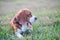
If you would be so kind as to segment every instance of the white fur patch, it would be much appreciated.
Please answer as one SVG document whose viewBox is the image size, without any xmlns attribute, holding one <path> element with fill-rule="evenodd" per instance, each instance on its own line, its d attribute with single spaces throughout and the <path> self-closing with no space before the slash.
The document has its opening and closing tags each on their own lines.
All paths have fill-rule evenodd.
<svg viewBox="0 0 60 40">
<path fill-rule="evenodd" d="M 25 24 L 22 24 L 22 30 L 24 33 L 27 29 L 27 23 L 23 23 Z"/>
<path fill-rule="evenodd" d="M 18 38 L 22 39 L 24 37 L 18 32 L 15 33 Z"/>
<path fill-rule="evenodd" d="M 32 23 L 33 23 L 37 20 L 35 20 L 35 16 L 32 16 L 29 21 Z"/>
<path fill-rule="evenodd" d="M 19 33 L 23 32 L 19 29 L 18 28 L 16 33 L 15 31 L 16 36 L 21 39 L 24 37 Z"/>
</svg>

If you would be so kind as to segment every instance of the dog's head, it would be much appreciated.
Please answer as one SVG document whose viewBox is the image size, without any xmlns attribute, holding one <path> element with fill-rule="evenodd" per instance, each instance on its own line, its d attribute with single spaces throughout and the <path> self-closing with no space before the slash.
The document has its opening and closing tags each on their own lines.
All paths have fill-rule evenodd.
<svg viewBox="0 0 60 40">
<path fill-rule="evenodd" d="M 26 22 L 32 23 L 31 24 L 37 20 L 37 18 L 36 17 L 32 15 L 31 11 L 27 9 L 23 9 L 25 10 L 21 10 L 18 15 L 17 18 L 19 22 L 20 23 L 22 24 Z"/>
</svg>

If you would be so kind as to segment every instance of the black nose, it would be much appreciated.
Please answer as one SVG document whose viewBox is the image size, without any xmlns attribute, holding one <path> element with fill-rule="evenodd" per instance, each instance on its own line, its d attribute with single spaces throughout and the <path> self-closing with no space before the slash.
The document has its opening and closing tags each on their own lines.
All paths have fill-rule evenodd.
<svg viewBox="0 0 60 40">
<path fill-rule="evenodd" d="M 35 19 L 36 20 L 37 20 L 36 16 Z"/>
</svg>

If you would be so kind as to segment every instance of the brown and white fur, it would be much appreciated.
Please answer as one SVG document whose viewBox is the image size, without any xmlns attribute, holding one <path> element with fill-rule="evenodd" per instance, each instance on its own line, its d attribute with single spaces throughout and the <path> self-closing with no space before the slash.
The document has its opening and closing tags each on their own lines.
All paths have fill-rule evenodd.
<svg viewBox="0 0 60 40">
<path fill-rule="evenodd" d="M 36 17 L 32 15 L 31 11 L 28 9 L 22 9 L 24 10 L 20 10 L 13 18 L 10 23 L 12 28 L 13 28 L 17 37 L 22 38 L 23 38 L 23 37 L 22 33 L 26 31 L 26 30 L 30 30 L 31 26 L 32 28 L 32 23 L 35 22 L 37 18 Z"/>
</svg>

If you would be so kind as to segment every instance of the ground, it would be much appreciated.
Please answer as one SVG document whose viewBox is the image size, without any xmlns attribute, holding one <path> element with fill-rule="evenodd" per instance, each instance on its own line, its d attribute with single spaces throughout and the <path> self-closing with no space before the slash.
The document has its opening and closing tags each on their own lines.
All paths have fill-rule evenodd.
<svg viewBox="0 0 60 40">
<path fill-rule="evenodd" d="M 32 35 L 30 36 L 26 36 L 25 35 L 24 40 L 60 40 L 60 0 L 0 0 L 0 40 L 21 40 L 15 36 L 13 31 L 10 25 L 10 21 L 17 12 L 22 9 L 27 8 L 31 10 L 33 15 L 37 16 L 38 19 L 33 25 Z"/>
</svg>

